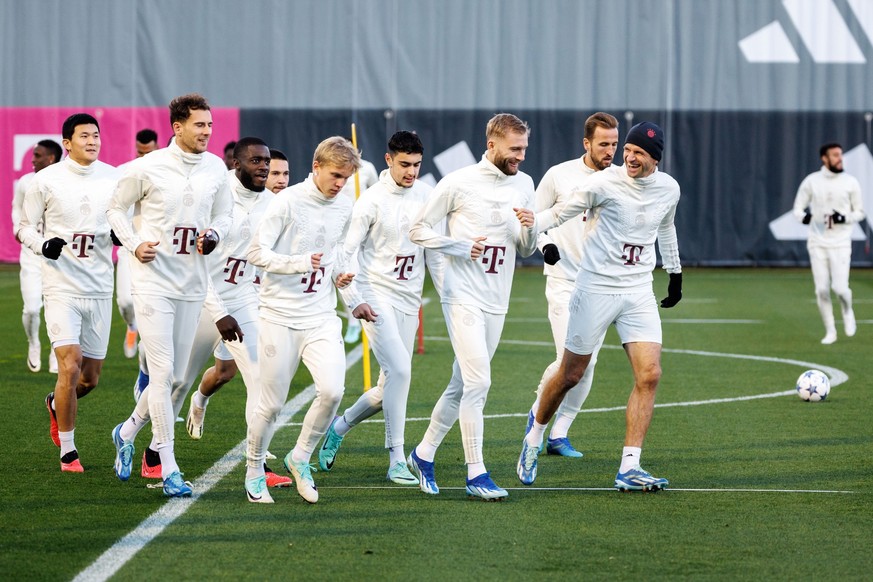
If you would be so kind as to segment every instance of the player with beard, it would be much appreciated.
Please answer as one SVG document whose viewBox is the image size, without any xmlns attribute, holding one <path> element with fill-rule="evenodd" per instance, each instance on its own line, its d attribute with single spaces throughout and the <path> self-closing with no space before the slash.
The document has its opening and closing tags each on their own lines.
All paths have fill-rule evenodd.
<svg viewBox="0 0 873 582">
<path fill-rule="evenodd" d="M 507 496 L 507 492 L 494 483 L 486 469 L 483 458 L 484 406 L 491 382 L 491 360 L 499 342 L 508 305 L 517 254 L 529 257 L 536 249 L 537 240 L 533 210 L 534 186 L 531 177 L 518 171 L 527 151 L 530 127 L 515 115 L 501 113 L 491 118 L 486 127 L 487 149 L 479 163 L 448 174 L 437 185 L 432 195 L 410 228 L 409 239 L 426 248 L 442 252 L 445 256 L 444 278 L 441 299 L 444 316 L 455 355 L 452 378 L 433 411 L 427 432 L 408 457 L 408 466 L 418 476 L 420 489 L 429 494 L 439 493 L 434 472 L 434 459 L 437 449 L 455 422 L 459 420 L 467 469 L 466 490 L 469 496 L 494 501 Z M 447 236 L 435 228 L 445 218 Z"/>
<path fill-rule="evenodd" d="M 855 335 L 857 327 L 852 302 L 852 292 L 849 286 L 849 278 L 851 259 L 851 233 L 854 224 L 862 221 L 865 216 L 862 204 L 860 185 L 857 179 L 843 172 L 843 150 L 839 143 L 826 143 L 820 149 L 821 169 L 807 176 L 801 184 L 796 195 L 793 210 L 795 217 L 803 223 L 809 225 L 809 234 L 807 244 L 814 282 L 817 303 L 826 331 L 822 344 L 832 344 L 837 340 L 837 336 L 830 293 L 832 289 L 840 301 L 845 334 L 850 337 Z"/>
<path fill-rule="evenodd" d="M 22 322 L 28 342 L 27 367 L 32 372 L 39 372 L 41 368 L 41 345 L 39 331 L 41 318 L 40 311 L 43 307 L 42 286 L 42 267 L 43 259 L 22 244 L 19 257 L 20 273 L 20 288 L 23 301 Z M 27 187 L 36 173 L 62 159 L 62 147 L 50 139 L 45 139 L 38 142 L 32 151 L 31 162 L 34 171 L 20 177 L 15 185 L 11 215 L 13 224 L 13 231 L 18 241 L 18 229 L 22 214 L 22 208 Z M 49 356 L 49 373 L 58 373 L 57 360 L 54 351 L 50 349 Z M 40 224 L 37 229 L 42 232 L 44 225 Z"/>
<path fill-rule="evenodd" d="M 526 432 L 530 430 L 539 405 L 539 399 L 545 382 L 559 367 L 564 348 L 569 317 L 569 306 L 580 264 L 585 240 L 597 222 L 597 212 L 586 212 L 539 236 L 539 245 L 544 256 L 544 272 L 547 278 L 545 294 L 548 302 L 548 314 L 556 350 L 556 360 L 547 367 L 538 386 L 536 399 L 529 412 Z M 584 127 L 583 145 L 586 153 L 580 158 L 564 162 L 549 169 L 543 177 L 536 191 L 536 211 L 541 212 L 565 201 L 566 196 L 573 187 L 595 173 L 611 166 L 618 143 L 618 120 L 610 114 L 599 112 L 587 118 Z M 584 456 L 574 448 L 567 437 L 569 429 L 590 392 L 597 356 L 603 342 L 604 335 L 595 347 L 588 367 L 580 383 L 568 392 L 557 411 L 546 446 L 547 454 L 578 458 Z"/>
<path fill-rule="evenodd" d="M 131 261 L 132 289 L 137 323 L 147 357 L 149 370 L 148 396 L 140 399 L 132 415 L 111 432 L 116 451 L 115 472 L 122 481 L 129 479 L 134 449 L 133 439 L 140 426 L 150 419 L 161 464 L 164 494 L 170 497 L 190 496 L 193 490 L 182 478 L 174 453 L 174 414 L 172 398 L 173 379 L 182 377 L 187 367 L 197 325 L 210 280 L 206 256 L 215 250 L 221 238 L 227 235 L 232 224 L 233 201 L 222 159 L 206 151 L 212 132 L 212 116 L 208 102 L 198 93 L 175 98 L 169 106 L 174 138 L 168 147 L 132 161 L 119 181 L 107 214 L 116 236 L 127 250 L 132 248 L 136 261 Z M 239 328 L 234 322 L 220 330 L 224 340 L 243 339 Z M 135 229 L 127 212 L 136 203 L 140 209 L 139 224 Z"/>
<path fill-rule="evenodd" d="M 44 259 L 42 267 L 46 325 L 58 362 L 58 376 L 54 391 L 46 396 L 45 402 L 50 416 L 50 434 L 55 445 L 60 447 L 61 472 L 84 472 L 74 440 L 78 400 L 91 392 L 97 385 L 107 351 L 111 322 L 112 281 L 111 236 L 105 213 L 118 177 L 117 169 L 97 160 L 102 145 L 98 121 L 88 113 L 77 113 L 67 118 L 62 127 L 63 145 L 69 155 L 63 162 L 49 166 L 35 175 L 26 192 L 18 235 L 22 243 Z M 37 227 L 43 224 L 44 233 Z"/>
</svg>

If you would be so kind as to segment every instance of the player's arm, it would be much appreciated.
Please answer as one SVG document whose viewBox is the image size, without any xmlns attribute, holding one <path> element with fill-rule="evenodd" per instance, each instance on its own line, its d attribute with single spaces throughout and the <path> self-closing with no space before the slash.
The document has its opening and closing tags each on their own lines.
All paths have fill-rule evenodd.
<svg viewBox="0 0 873 582">
<path fill-rule="evenodd" d="M 809 178 L 805 178 L 798 189 L 795 199 L 792 212 L 796 219 L 804 224 L 809 224 L 813 215 L 809 212 L 809 208 L 812 198 L 812 189 Z"/>
<path fill-rule="evenodd" d="M 661 307 L 668 308 L 675 306 L 682 299 L 682 273 L 679 255 L 678 238 L 674 224 L 676 208 L 678 203 L 678 197 L 677 201 L 666 215 L 659 226 L 657 240 L 664 269 L 669 273 L 668 296 L 661 301 Z"/>
<path fill-rule="evenodd" d="M 26 184 L 20 178 L 16 183 L 14 191 L 11 214 L 13 233 L 17 241 L 20 242 L 18 235 L 19 224 L 23 213 L 23 204 L 26 191 Z"/>
<path fill-rule="evenodd" d="M 847 214 L 847 222 L 852 223 L 859 223 L 865 218 L 865 214 L 863 206 L 860 184 L 856 181 L 855 186 L 850 192 L 850 210 Z"/>
<path fill-rule="evenodd" d="M 46 205 L 45 193 L 39 185 L 39 180 L 35 177 L 30 182 L 24 197 L 20 221 L 17 227 L 17 234 L 20 241 L 37 255 L 43 255 L 43 248 L 47 241 L 36 226 L 43 221 Z"/>
<path fill-rule="evenodd" d="M 125 248 L 134 251 L 145 242 L 133 228 L 129 212 L 131 207 L 142 198 L 143 191 L 146 186 L 141 177 L 135 174 L 131 168 L 127 167 L 117 183 L 108 205 L 106 215 L 112 231 Z"/>
<path fill-rule="evenodd" d="M 265 271 L 280 274 L 299 274 L 311 272 L 320 265 L 321 253 L 289 255 L 273 251 L 285 230 L 293 228 L 292 210 L 284 197 L 276 197 L 272 199 L 266 210 L 247 252 L 247 260 L 253 265 Z"/>
<path fill-rule="evenodd" d="M 216 244 L 229 232 L 232 226 L 233 216 L 233 200 L 231 190 L 225 174 L 225 178 L 216 193 L 211 211 L 209 228 L 202 234 L 204 243 L 208 240 L 208 231 L 212 231 L 217 239 Z M 211 249 L 207 249 L 204 245 L 203 254 L 209 254 L 214 248 L 214 244 Z"/>
<path fill-rule="evenodd" d="M 440 232 L 436 226 L 445 220 L 455 203 L 455 195 L 452 187 L 442 187 L 438 185 L 410 226 L 409 237 L 410 241 L 427 249 L 437 250 L 445 254 L 466 258 L 470 258 L 476 243 L 472 240 L 457 240 Z"/>
<path fill-rule="evenodd" d="M 551 207 L 536 213 L 536 227 L 538 232 L 542 232 L 559 225 L 589 209 L 593 208 L 599 203 L 596 192 L 592 188 L 584 186 L 589 182 L 585 181 L 582 185 L 568 190 L 568 186 L 562 187 L 563 191 L 558 191 L 556 203 Z"/>
</svg>

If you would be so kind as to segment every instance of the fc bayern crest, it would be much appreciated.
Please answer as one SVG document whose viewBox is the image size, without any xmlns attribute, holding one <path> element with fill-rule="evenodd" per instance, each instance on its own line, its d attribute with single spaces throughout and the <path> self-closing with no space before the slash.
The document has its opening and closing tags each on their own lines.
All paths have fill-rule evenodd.
<svg viewBox="0 0 873 582">
<path fill-rule="evenodd" d="M 491 216 L 491 220 L 492 224 L 500 224 L 503 220 L 501 211 L 494 209 L 496 210 L 492 210 Z"/>
<path fill-rule="evenodd" d="M 84 203 L 80 206 L 79 210 L 81 215 L 86 216 L 90 215 L 92 210 L 91 205 L 87 203 Z"/>
</svg>

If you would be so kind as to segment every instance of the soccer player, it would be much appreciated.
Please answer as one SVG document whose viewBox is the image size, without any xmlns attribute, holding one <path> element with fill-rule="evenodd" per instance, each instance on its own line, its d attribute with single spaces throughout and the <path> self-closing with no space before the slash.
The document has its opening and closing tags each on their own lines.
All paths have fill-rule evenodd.
<svg viewBox="0 0 873 582">
<path fill-rule="evenodd" d="M 43 306 L 42 291 L 42 267 L 43 259 L 22 244 L 19 257 L 20 269 L 20 286 L 23 302 L 22 322 L 28 342 L 27 366 L 30 371 L 37 372 L 41 371 L 40 312 Z M 18 241 L 18 228 L 22 215 L 22 208 L 28 185 L 37 172 L 62 160 L 62 147 L 53 140 L 46 139 L 38 142 L 32 151 L 31 163 L 34 171 L 20 177 L 16 184 L 13 198 L 12 211 L 13 231 Z M 49 351 L 49 373 L 58 373 L 57 359 L 53 349 Z M 36 226 L 41 233 L 43 224 Z"/>
<path fill-rule="evenodd" d="M 173 391 L 174 411 L 178 413 L 185 398 L 210 355 L 215 355 L 215 364 L 204 372 L 200 384 L 192 396 L 186 418 L 186 428 L 192 439 L 199 440 L 202 436 L 206 409 L 211 396 L 234 378 L 238 370 L 242 373 L 247 392 L 245 416 L 248 421 L 259 399 L 260 385 L 257 351 L 258 294 L 254 284 L 255 268 L 247 263 L 245 256 L 254 233 L 273 195 L 265 189 L 270 165 L 270 150 L 263 140 L 253 137 L 245 137 L 237 141 L 234 151 L 235 169 L 229 172 L 228 177 L 234 202 L 233 224 L 221 246 L 206 258 L 213 282 L 202 311 L 187 369 L 183 377 L 175 382 Z M 233 318 L 241 328 L 244 338 L 242 342 L 223 342 L 217 324 L 228 316 Z M 268 487 L 290 486 L 292 480 L 265 467 Z"/>
<path fill-rule="evenodd" d="M 796 218 L 809 226 L 809 234 L 807 243 L 814 283 L 817 303 L 825 328 L 826 333 L 821 343 L 827 345 L 836 342 L 837 336 L 830 293 L 832 288 L 840 303 L 845 334 L 849 337 L 854 336 L 857 328 L 852 302 L 852 292 L 849 286 L 849 277 L 851 258 L 851 232 L 854 224 L 862 221 L 865 216 L 862 204 L 860 185 L 857 179 L 843 172 L 842 146 L 837 143 L 825 143 L 820 149 L 821 169 L 807 176 L 802 182 L 796 195 L 793 211 Z"/>
<path fill-rule="evenodd" d="M 223 160 L 228 171 L 233 170 L 234 168 L 233 157 L 233 153 L 237 142 L 233 140 L 228 142 L 225 146 L 223 150 Z"/>
<path fill-rule="evenodd" d="M 116 449 L 115 471 L 121 481 L 129 479 L 134 450 L 133 439 L 139 427 L 150 417 L 160 459 L 164 494 L 170 497 L 191 496 L 192 490 L 183 480 L 174 455 L 174 413 L 171 395 L 174 377 L 181 377 L 187 367 L 196 328 L 207 289 L 209 277 L 205 254 L 210 254 L 231 226 L 233 202 L 227 180 L 227 171 L 221 159 L 206 151 L 212 131 L 212 115 L 207 100 L 197 93 L 176 97 L 169 106 L 174 138 L 169 146 L 132 161 L 119 181 L 107 214 L 117 237 L 126 249 L 132 249 L 137 260 L 131 261 L 132 287 L 136 317 L 149 366 L 148 397 L 140 399 L 133 414 L 111 432 Z M 135 229 L 127 213 L 133 204 L 140 206 L 140 224 Z M 229 326 L 221 334 L 226 340 L 236 339 L 240 334 L 238 326 Z"/>
<path fill-rule="evenodd" d="M 664 146 L 664 134 L 660 127 L 650 122 L 642 122 L 629 130 L 623 149 L 624 165 L 608 167 L 574 186 L 565 202 L 537 214 L 538 229 L 543 230 L 562 223 L 588 209 L 598 213 L 597 224 L 586 240 L 574 293 L 570 302 L 570 315 L 564 352 L 558 370 L 545 383 L 532 427 L 524 439 L 516 473 L 523 484 L 530 485 L 537 476 L 537 458 L 547 425 L 567 392 L 582 380 L 594 352 L 610 324 L 615 324 L 633 371 L 634 384 L 626 410 L 626 433 L 620 466 L 615 481 L 615 489 L 647 491 L 667 488 L 667 479 L 654 477 L 640 467 L 641 449 L 652 418 L 656 391 L 661 375 L 660 361 L 662 338 L 660 319 L 651 282 L 656 261 L 654 245 L 657 240 L 665 270 L 669 273 L 668 297 L 661 301 L 661 308 L 674 307 L 681 298 L 682 277 L 674 219 L 681 189 L 673 178 L 658 169 Z"/>
<path fill-rule="evenodd" d="M 269 173 L 266 184 L 266 188 L 275 194 L 287 187 L 290 181 L 291 176 L 289 163 L 285 154 L 281 150 L 270 148 L 270 162 Z"/>
<path fill-rule="evenodd" d="M 385 158 L 388 168 L 382 172 L 377 183 L 369 188 L 354 205 L 349 231 L 343 246 L 344 262 L 351 264 L 355 257 L 360 267 L 354 282 L 342 292 L 355 317 L 361 317 L 361 310 L 370 310 L 366 315 L 376 317 L 372 324 L 366 316 L 363 325 L 381 369 L 377 386 L 365 392 L 331 424 L 319 453 L 319 464 L 324 471 L 331 469 L 344 436 L 357 424 L 383 410 L 385 419 L 385 445 L 389 452 L 388 479 L 397 484 L 417 484 L 418 480 L 407 468 L 404 446 L 406 407 L 411 379 L 411 361 L 423 286 L 425 259 L 435 281 L 441 277 L 441 255 L 412 243 L 408 236 L 409 225 L 423 207 L 431 192 L 431 187 L 417 180 L 423 156 L 423 146 L 417 134 L 407 131 L 398 131 L 390 138 Z"/>
<path fill-rule="evenodd" d="M 138 334 L 131 290 L 129 259 L 131 254 L 122 248 L 118 251 L 116 267 L 116 301 L 119 312 L 127 325 L 127 329 L 123 346 L 124 355 L 128 358 L 134 358 L 137 354 L 137 346 Z M 135 139 L 136 157 L 139 158 L 154 150 L 158 149 L 158 135 L 154 130 L 146 128 L 137 132 Z M 126 164 L 122 164 L 118 168 L 120 172 L 124 171 Z"/>
<path fill-rule="evenodd" d="M 518 170 L 527 150 L 530 129 L 526 122 L 511 114 L 501 113 L 491 118 L 486 127 L 487 150 L 478 164 L 450 173 L 439 182 L 429 200 L 410 228 L 409 239 L 427 248 L 441 251 L 446 255 L 441 297 L 444 316 L 455 355 L 452 378 L 432 413 L 429 426 L 422 440 L 410 453 L 407 464 L 418 477 L 421 490 L 429 494 L 439 493 L 434 474 L 434 458 L 438 447 L 455 422 L 459 419 L 467 471 L 466 490 L 468 495 L 494 501 L 507 496 L 506 490 L 496 485 L 486 470 L 482 453 L 484 429 L 483 410 L 491 382 L 490 362 L 499 342 L 508 305 L 517 254 L 529 257 L 536 249 L 537 240 L 533 210 L 534 186 L 531 178 Z M 442 235 L 434 226 L 446 218 L 447 236 Z"/>
<path fill-rule="evenodd" d="M 367 160 L 361 159 L 361 166 L 357 172 L 359 185 L 359 192 L 362 193 L 379 181 L 379 174 L 373 164 Z M 359 342 L 361 335 L 361 324 L 359 320 L 353 316 L 352 312 L 342 300 L 341 305 L 344 312 L 347 324 L 344 340 L 347 344 L 353 344 Z M 353 203 L 356 201 L 356 193 L 354 176 L 346 182 L 341 192 L 342 195 L 348 196 Z"/>
<path fill-rule="evenodd" d="M 528 415 L 527 431 L 529 431 L 537 411 L 544 383 L 558 368 L 563 353 L 569 316 L 569 305 L 583 252 L 583 242 L 597 222 L 596 214 L 583 212 L 580 216 L 539 235 L 539 245 L 544 256 L 549 320 L 556 349 L 556 360 L 547 367 L 537 389 L 537 397 Z M 586 153 L 580 158 L 564 162 L 549 169 L 543 177 L 536 191 L 536 211 L 540 212 L 564 202 L 572 187 L 594 173 L 611 166 L 618 144 L 618 120 L 608 113 L 598 112 L 587 118 L 584 127 L 583 145 Z M 567 436 L 569 429 L 580 410 L 591 388 L 597 355 L 603 342 L 603 335 L 592 352 L 592 358 L 580 383 L 568 392 L 557 412 L 546 446 L 547 454 L 578 458 L 584 456 L 573 447 Z"/>
<path fill-rule="evenodd" d="M 105 213 L 118 177 L 117 169 L 98 160 L 101 144 L 99 122 L 90 114 L 78 113 L 66 118 L 62 128 L 63 146 L 69 155 L 62 163 L 51 165 L 35 175 L 28 187 L 18 232 L 21 242 L 43 258 L 43 290 L 47 331 L 58 360 L 58 376 L 54 392 L 48 394 L 45 400 L 50 419 L 50 434 L 54 443 L 60 447 L 61 472 L 84 472 L 74 440 L 78 401 L 97 386 L 107 350 L 111 321 L 112 269 L 110 228 Z M 37 226 L 43 223 L 44 233 Z"/>
<path fill-rule="evenodd" d="M 298 493 L 309 503 L 317 503 L 318 492 L 311 475 L 310 458 L 333 419 L 344 392 L 345 360 L 341 322 L 336 313 L 336 288 L 348 285 L 354 275 L 342 272 L 344 266 L 337 263 L 339 248 L 347 232 L 352 206 L 351 199 L 338 195 L 346 181 L 360 167 L 360 154 L 348 140 L 338 136 L 325 139 L 315 149 L 310 177 L 276 194 L 264 215 L 247 254 L 248 261 L 262 270 L 259 311 L 258 352 L 261 380 L 261 398 L 248 426 L 245 488 L 249 502 L 272 503 L 264 472 L 265 454 L 275 430 L 275 422 L 288 394 L 291 381 L 301 360 L 312 375 L 317 394 L 306 414 L 295 447 L 284 457 L 284 464 L 293 475 Z"/>
</svg>

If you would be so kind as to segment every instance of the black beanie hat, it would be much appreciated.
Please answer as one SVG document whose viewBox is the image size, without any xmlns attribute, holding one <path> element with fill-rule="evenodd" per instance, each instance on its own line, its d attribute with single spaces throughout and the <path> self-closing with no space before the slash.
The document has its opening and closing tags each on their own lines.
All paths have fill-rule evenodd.
<svg viewBox="0 0 873 582">
<path fill-rule="evenodd" d="M 657 125 L 651 122 L 644 121 L 632 127 L 629 131 L 626 138 L 625 143 L 639 146 L 653 157 L 657 161 L 661 161 L 664 145 L 664 137 L 663 130 Z"/>
</svg>

